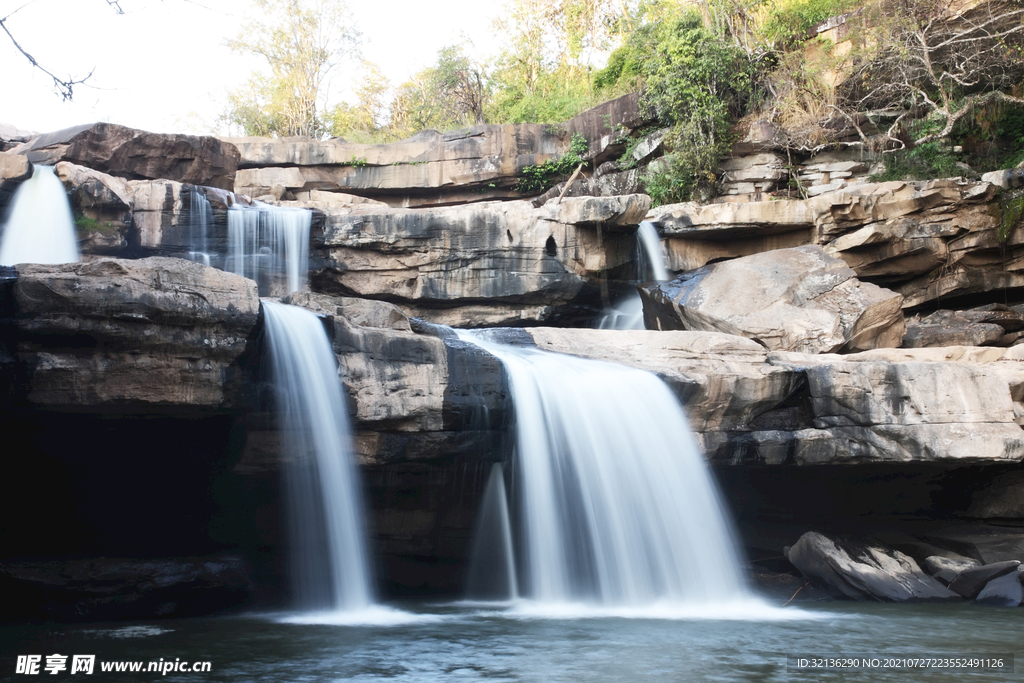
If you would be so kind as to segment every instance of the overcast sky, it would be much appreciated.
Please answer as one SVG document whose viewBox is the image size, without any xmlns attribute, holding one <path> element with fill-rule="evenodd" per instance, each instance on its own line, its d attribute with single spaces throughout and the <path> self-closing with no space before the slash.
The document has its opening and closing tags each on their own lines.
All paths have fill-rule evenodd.
<svg viewBox="0 0 1024 683">
<path fill-rule="evenodd" d="M 225 42 L 239 33 L 252 9 L 252 0 L 119 0 L 126 14 L 118 16 L 105 0 L 0 0 L 0 16 L 25 50 L 56 74 L 80 77 L 94 70 L 88 84 L 76 87 L 73 103 L 62 102 L 49 77 L 33 68 L 0 32 L 0 121 L 25 130 L 43 132 L 94 121 L 108 121 L 156 132 L 210 133 L 225 105 L 227 90 L 248 78 L 252 65 L 226 48 Z M 435 61 L 438 49 L 471 38 L 479 51 L 493 50 L 496 43 L 489 26 L 504 2 L 498 0 L 348 0 L 364 39 L 363 56 L 378 64 L 395 85 Z M 346 74 L 337 74 L 335 86 L 341 96 Z"/>
</svg>

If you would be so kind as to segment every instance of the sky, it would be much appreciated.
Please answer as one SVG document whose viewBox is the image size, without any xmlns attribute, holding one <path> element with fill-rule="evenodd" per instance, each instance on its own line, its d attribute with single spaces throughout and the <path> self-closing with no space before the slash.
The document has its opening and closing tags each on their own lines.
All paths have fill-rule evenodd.
<svg viewBox="0 0 1024 683">
<path fill-rule="evenodd" d="M 214 133 L 231 87 L 245 82 L 259 61 L 232 53 L 225 45 L 243 29 L 247 17 L 256 11 L 252 0 L 119 0 L 125 14 L 119 15 L 103 0 L 0 0 L 0 16 L 22 47 L 41 64 L 58 75 L 80 77 L 93 72 L 86 85 L 75 86 L 73 102 L 63 102 L 53 88 L 51 79 L 29 63 L 0 31 L 0 122 L 28 131 L 45 132 L 94 121 L 113 122 L 154 132 Z M 438 49 L 470 39 L 481 57 L 496 51 L 490 24 L 501 11 L 503 0 L 349 0 L 349 5 L 363 37 L 363 57 L 377 64 L 394 85 L 435 62 Z M 349 74 L 339 71 L 333 82 L 333 100 L 345 99 Z"/>
</svg>

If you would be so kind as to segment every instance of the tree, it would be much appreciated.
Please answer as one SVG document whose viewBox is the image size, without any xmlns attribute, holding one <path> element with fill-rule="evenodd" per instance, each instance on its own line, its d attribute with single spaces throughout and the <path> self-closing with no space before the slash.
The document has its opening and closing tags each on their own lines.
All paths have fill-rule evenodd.
<svg viewBox="0 0 1024 683">
<path fill-rule="evenodd" d="M 350 15 L 344 0 L 253 0 L 265 16 L 265 20 L 253 22 L 229 47 L 264 59 L 270 72 L 254 75 L 245 86 L 230 93 L 227 120 L 252 135 L 322 137 L 329 129 L 320 112 L 324 110 L 330 76 L 341 63 L 357 54 L 360 34 L 349 20 Z"/>
<path fill-rule="evenodd" d="M 925 144 L 949 135 L 957 124 L 969 114 L 993 103 L 1024 107 L 1021 89 L 1024 81 L 1024 8 L 1019 0 L 992 0 L 978 4 L 937 0 L 893 0 L 883 7 L 889 16 L 871 21 L 864 43 L 868 46 L 867 56 L 846 81 L 844 109 L 849 119 L 851 112 L 865 112 L 869 118 L 888 117 L 892 122 L 885 134 L 888 141 L 898 149 Z M 900 134 L 901 129 L 910 131 L 906 141 Z"/>
<path fill-rule="evenodd" d="M 567 119 L 595 102 L 590 70 L 615 43 L 623 26 L 627 25 L 638 3 L 634 0 L 507 0 L 505 15 L 495 25 L 506 48 L 500 56 L 491 77 L 496 96 L 488 115 L 497 122 L 553 122 Z"/>
<path fill-rule="evenodd" d="M 332 107 L 324 116 L 324 122 L 332 136 L 349 138 L 359 142 L 369 142 L 388 137 L 386 130 L 391 116 L 391 86 L 389 81 L 377 65 L 364 59 L 360 67 L 362 77 L 359 85 L 355 92 L 357 104 L 342 102 Z"/>
</svg>

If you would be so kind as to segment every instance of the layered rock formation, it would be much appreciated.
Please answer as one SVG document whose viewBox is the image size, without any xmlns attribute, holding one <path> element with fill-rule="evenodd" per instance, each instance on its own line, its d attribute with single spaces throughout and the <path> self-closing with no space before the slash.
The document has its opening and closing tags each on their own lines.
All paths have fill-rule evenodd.
<svg viewBox="0 0 1024 683">
<path fill-rule="evenodd" d="M 63 265 L 21 265 L 9 287 L 9 305 L 13 314 L 14 336 L 12 352 L 26 372 L 24 392 L 27 401 L 33 405 L 69 408 L 125 405 L 219 407 L 237 403 L 241 377 L 234 367 L 256 325 L 260 305 L 254 283 L 238 276 L 177 259 L 153 258 L 136 261 L 114 259 Z"/>
<path fill-rule="evenodd" d="M 599 305 L 594 286 L 600 273 L 631 262 L 634 240 L 630 233 L 649 207 L 649 198 L 642 194 L 602 198 L 586 197 L 570 198 L 535 209 L 527 202 L 486 203 L 448 209 L 384 210 L 376 207 L 335 210 L 327 207 L 323 239 L 324 259 L 311 277 L 319 291 L 393 301 L 410 313 L 435 322 L 463 327 L 519 324 L 563 318 L 590 319 Z M 590 284 L 589 303 L 584 288 Z M 575 306 L 582 308 L 582 313 L 571 310 Z"/>
<path fill-rule="evenodd" d="M 407 140 L 385 145 L 358 144 L 336 139 L 325 142 L 310 139 L 224 138 L 242 153 L 234 189 L 238 193 L 262 197 L 308 200 L 312 191 L 341 192 L 378 199 L 396 207 L 431 206 L 520 197 L 515 187 L 524 168 L 541 164 L 567 152 L 573 135 L 580 134 L 590 143 L 590 156 L 597 164 L 607 159 L 616 128 L 640 126 L 636 93 L 596 107 L 559 126 L 536 124 L 482 125 L 454 132 L 424 131 Z"/>
<path fill-rule="evenodd" d="M 1020 225 L 1005 223 L 998 187 L 990 183 L 947 180 L 867 184 L 806 199 L 707 205 L 686 204 L 661 206 L 648 215 L 664 237 L 672 270 L 691 270 L 714 260 L 813 243 L 844 260 L 862 280 L 889 287 L 904 297 L 904 307 L 910 309 L 977 295 L 993 297 L 995 292 L 1023 286 L 1015 266 L 1024 234 Z"/>
<path fill-rule="evenodd" d="M 84 165 L 93 169 L 128 179 L 162 179 L 232 189 L 239 158 L 237 149 L 214 138 L 176 134 L 157 134 L 108 123 L 96 123 L 78 126 L 38 136 L 11 149 L 10 152 L 26 156 L 31 163 L 50 165 L 63 161 Z"/>
</svg>

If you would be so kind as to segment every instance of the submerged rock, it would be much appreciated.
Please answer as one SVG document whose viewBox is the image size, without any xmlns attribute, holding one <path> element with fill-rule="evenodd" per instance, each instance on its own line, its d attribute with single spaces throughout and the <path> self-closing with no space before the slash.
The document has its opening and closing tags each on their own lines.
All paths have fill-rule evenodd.
<svg viewBox="0 0 1024 683">
<path fill-rule="evenodd" d="M 744 336 L 759 341 L 771 350 L 825 353 L 843 350 L 855 351 L 899 345 L 904 332 L 902 298 L 896 293 L 857 280 L 854 272 L 840 260 L 829 256 L 819 247 L 807 246 L 768 252 L 711 265 L 683 275 L 669 282 L 647 285 L 640 288 L 644 304 L 645 325 L 650 329 L 666 330 L 677 329 L 717 331 Z"/>
<path fill-rule="evenodd" d="M 903 602 L 960 599 L 957 595 L 923 572 L 912 558 L 898 551 L 876 546 L 861 546 L 849 552 L 841 545 L 819 533 L 807 532 L 786 553 L 789 561 L 809 579 L 827 584 L 844 596 L 854 599 Z"/>
<path fill-rule="evenodd" d="M 252 586 L 242 560 L 234 557 L 172 558 L 147 560 L 106 558 L 63 561 L 0 561 L 0 588 L 6 597 L 0 611 L 6 619 L 40 618 L 79 621 L 167 618 L 208 614 L 239 605 L 251 596 Z"/>
</svg>

